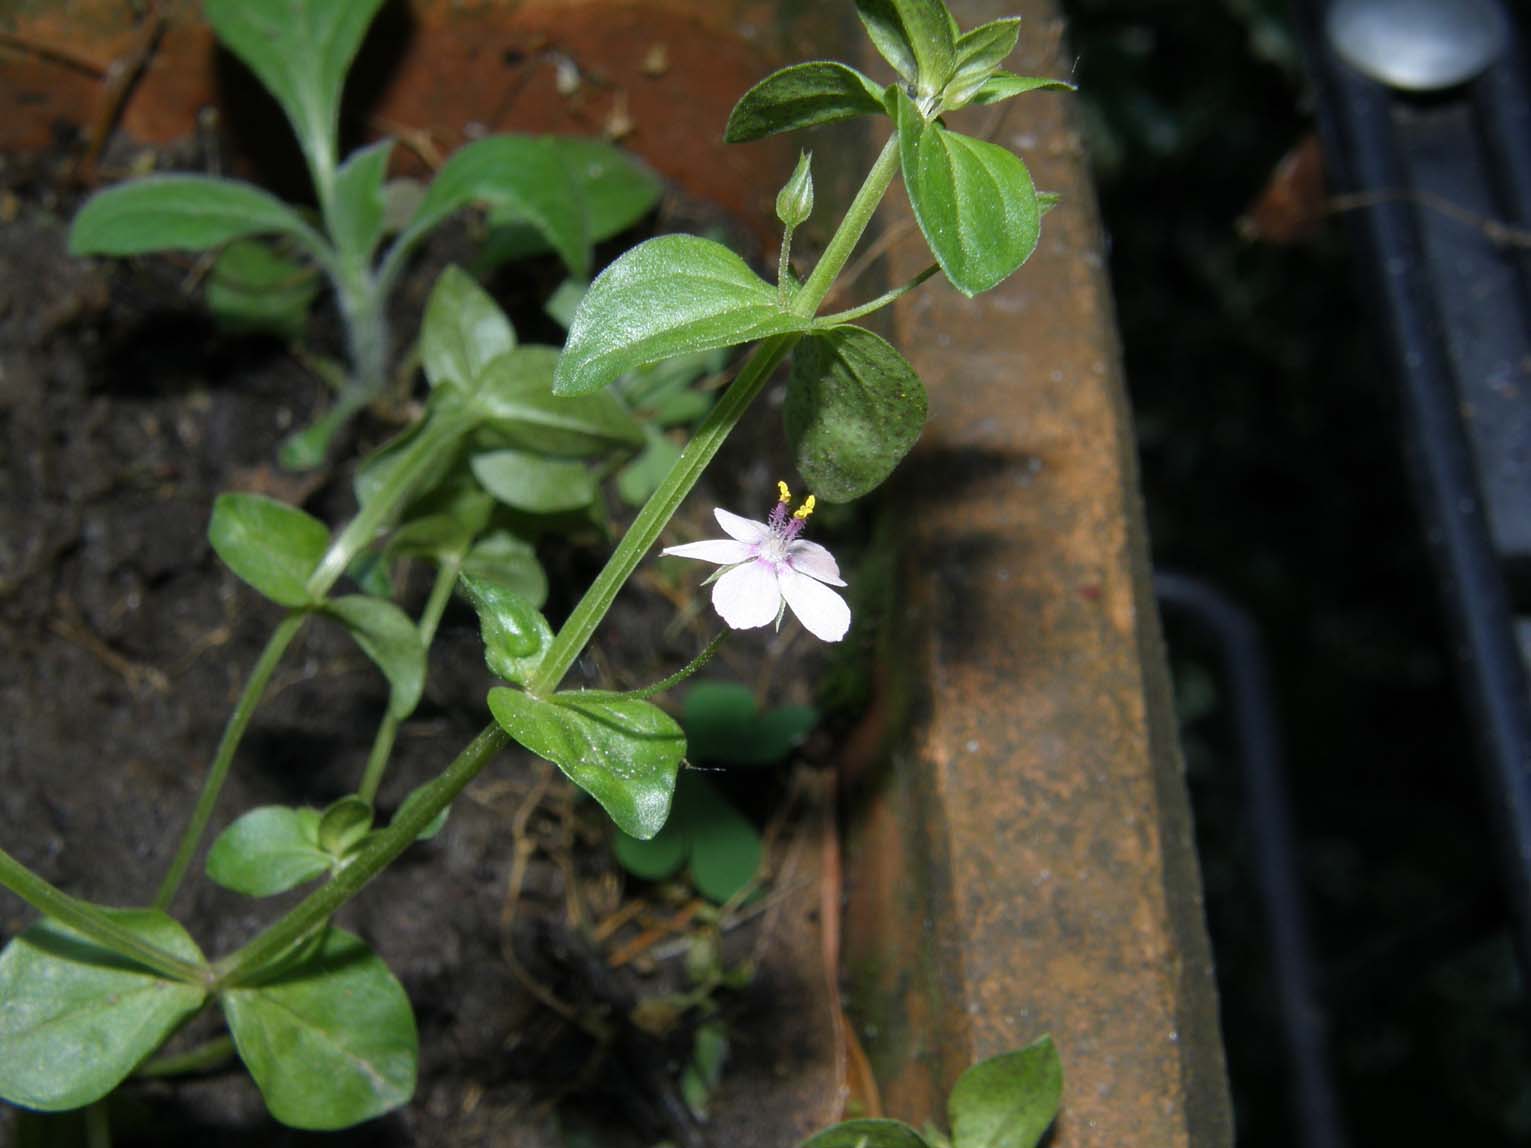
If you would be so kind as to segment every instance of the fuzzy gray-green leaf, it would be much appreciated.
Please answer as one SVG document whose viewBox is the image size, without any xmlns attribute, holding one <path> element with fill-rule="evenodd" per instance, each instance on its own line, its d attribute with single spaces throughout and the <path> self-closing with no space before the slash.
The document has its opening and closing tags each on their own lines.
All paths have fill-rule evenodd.
<svg viewBox="0 0 1531 1148">
<path fill-rule="evenodd" d="M 90 198 L 75 216 L 69 232 L 70 254 L 124 256 L 164 250 L 207 250 L 240 238 L 264 233 L 311 234 L 299 216 L 275 197 L 246 183 L 209 177 L 166 175 L 146 177 L 100 191 Z"/>
<path fill-rule="evenodd" d="M 360 263 L 368 260 L 383 233 L 385 210 L 384 182 L 393 141 L 385 139 L 352 154 L 336 172 L 335 183 L 333 237 L 338 248 L 345 256 Z"/>
</svg>

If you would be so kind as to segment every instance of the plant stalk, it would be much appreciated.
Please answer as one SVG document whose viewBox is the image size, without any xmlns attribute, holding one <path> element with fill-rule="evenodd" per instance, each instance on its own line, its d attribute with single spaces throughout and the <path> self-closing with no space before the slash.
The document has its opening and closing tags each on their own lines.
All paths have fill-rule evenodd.
<svg viewBox="0 0 1531 1148">
<path fill-rule="evenodd" d="M 457 580 L 462 564 L 462 555 L 453 555 L 440 562 L 431 592 L 417 625 L 417 630 L 422 645 L 428 653 L 440 621 Z M 387 766 L 401 721 L 390 711 L 386 712 L 379 726 L 357 794 L 368 803 L 373 802 Z"/>
<path fill-rule="evenodd" d="M 141 1078 L 164 1078 L 198 1073 L 219 1067 L 233 1057 L 236 1050 L 231 1036 L 223 1035 L 200 1044 L 180 1053 L 161 1055 L 145 1062 L 133 1074 Z"/>
<path fill-rule="evenodd" d="M 153 907 L 163 910 L 169 908 L 184 878 L 211 817 L 244 733 L 284 653 L 305 622 L 308 614 L 302 610 L 288 613 L 272 633 L 248 679 L 227 722 L 195 806 L 171 863 L 154 898 Z"/>
<path fill-rule="evenodd" d="M 183 959 L 141 938 L 115 921 L 99 907 L 69 895 L 29 869 L 3 850 L 0 850 L 0 883 L 41 913 L 81 933 L 104 948 L 130 959 L 171 979 L 201 986 L 207 985 L 208 972 L 205 967 Z"/>
<path fill-rule="evenodd" d="M 758 345 L 731 387 L 698 428 L 685 450 L 640 512 L 599 575 L 559 631 L 538 670 L 526 684 L 527 693 L 540 697 L 554 691 L 584 648 L 622 588 L 742 416 L 802 335 L 794 333 L 769 338 Z M 792 298 L 791 311 L 805 317 L 814 315 L 853 252 L 899 168 L 898 138 L 896 132 L 886 143 L 808 280 Z"/>
<path fill-rule="evenodd" d="M 226 988 L 249 983 L 327 920 L 409 846 L 440 812 L 447 807 L 509 741 L 508 735 L 493 722 L 477 736 L 437 779 L 426 787 L 424 797 L 403 807 L 386 829 L 381 830 L 364 849 L 332 879 L 240 949 L 215 963 L 215 988 Z"/>
</svg>

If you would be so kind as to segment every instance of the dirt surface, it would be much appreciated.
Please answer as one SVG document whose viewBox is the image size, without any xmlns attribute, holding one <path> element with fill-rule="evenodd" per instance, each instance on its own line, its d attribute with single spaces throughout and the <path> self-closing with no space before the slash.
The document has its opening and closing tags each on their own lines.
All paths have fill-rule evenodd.
<svg viewBox="0 0 1531 1148">
<path fill-rule="evenodd" d="M 336 523 L 353 507 L 345 468 L 302 480 L 273 469 L 277 442 L 316 409 L 324 387 L 281 343 L 222 335 L 201 310 L 196 284 L 205 267 L 190 257 L 92 263 L 67 257 L 64 238 L 73 200 L 41 162 L 24 170 L 13 161 L 0 172 L 0 414 L 0 713 L 0 842 L 22 861 L 70 892 L 111 905 L 146 904 L 169 860 L 234 697 L 279 614 L 220 566 L 204 538 L 212 498 L 230 488 L 272 493 Z M 607 1120 L 600 1143 L 786 1144 L 836 1114 L 818 908 L 820 823 L 808 815 L 783 821 L 773 859 L 783 878 L 752 922 L 725 934 L 726 953 L 761 962 L 752 985 L 721 1000 L 734 1040 L 711 1123 L 698 1127 L 685 1118 L 675 1080 L 689 1050 L 689 1023 L 658 1039 L 626 1020 L 639 997 L 680 981 L 683 949 L 665 923 L 685 912 L 653 889 L 627 890 L 604 845 L 610 826 L 547 767 L 507 753 L 459 801 L 443 834 L 398 862 L 338 919 L 378 949 L 410 993 L 421 1029 L 421 1080 L 413 1104 L 344 1135 L 309 1137 L 274 1125 L 247 1076 L 233 1068 L 191 1081 L 129 1084 L 114 1111 L 115 1144 L 560 1145 L 555 1103 Z M 240 752 L 212 829 L 260 803 L 327 803 L 354 788 L 387 696 L 382 679 L 339 629 L 312 622 L 287 656 Z M 436 640 L 424 702 L 402 732 L 379 802 L 385 818 L 404 793 L 440 769 L 485 723 L 488 685 L 472 612 L 454 602 Z M 688 659 L 713 630 L 708 615 L 655 594 L 630 592 L 575 675 L 623 686 L 651 680 Z M 173 908 L 211 956 L 232 950 L 297 895 L 256 903 L 193 878 Z M 806 673 L 776 673 L 804 650 L 790 626 L 781 637 L 725 646 L 720 673 L 756 683 L 774 700 L 805 700 Z M 774 472 L 758 445 L 739 443 L 717 469 L 739 488 L 770 491 Z M 556 281 L 557 268 L 538 266 L 522 292 L 500 292 L 527 339 L 554 335 L 528 301 Z M 605 551 L 598 537 L 585 546 L 544 548 L 551 576 L 584 585 Z M 467 240 L 446 237 L 400 292 L 400 318 L 417 313 L 436 268 Z M 0 941 L 23 929 L 36 915 L 12 896 L 0 894 Z M 591 940 L 635 891 L 653 902 L 607 940 Z M 671 529 L 698 538 L 710 499 L 699 494 Z M 647 928 L 656 943 L 615 970 L 611 955 Z M 743 794 L 765 822 L 785 774 L 761 789 Z M 21 1141 L 15 1111 L 0 1108 L 0 1143 Z M 378 441 L 393 429 L 376 418 L 360 427 L 362 441 Z M 212 1036 L 217 1025 L 204 1015 L 179 1042 Z M 417 570 L 404 605 L 417 609 L 426 585 Z M 547 609 L 556 623 L 571 601 L 556 589 Z M 333 319 L 319 315 L 318 343 L 334 342 Z M 64 1125 L 53 1123 L 43 1142 L 63 1143 Z M 764 417 L 762 433 L 779 440 L 775 418 Z M 780 1114 L 764 1128 L 756 1112 Z"/>
</svg>

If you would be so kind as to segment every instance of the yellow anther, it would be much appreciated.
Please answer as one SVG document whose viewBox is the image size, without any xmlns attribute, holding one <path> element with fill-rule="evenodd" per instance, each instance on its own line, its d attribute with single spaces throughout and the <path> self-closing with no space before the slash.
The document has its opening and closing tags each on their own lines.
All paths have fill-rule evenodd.
<svg viewBox="0 0 1531 1148">
<path fill-rule="evenodd" d="M 779 501 L 785 504 L 789 504 L 792 500 L 789 488 L 784 481 L 778 481 Z"/>
<path fill-rule="evenodd" d="M 813 513 L 816 503 L 816 499 L 814 495 L 810 494 L 806 498 L 801 506 L 794 514 L 795 519 L 805 520 Z"/>
</svg>

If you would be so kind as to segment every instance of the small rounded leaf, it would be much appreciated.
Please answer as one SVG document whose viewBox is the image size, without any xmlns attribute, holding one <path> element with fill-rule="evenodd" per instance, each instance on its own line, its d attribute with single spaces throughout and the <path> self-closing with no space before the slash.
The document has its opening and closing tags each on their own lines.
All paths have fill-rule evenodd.
<svg viewBox="0 0 1531 1148">
<path fill-rule="evenodd" d="M 46 1112 L 84 1107 L 109 1093 L 189 1016 L 202 1006 L 206 994 L 199 986 L 171 980 L 103 948 L 62 923 L 44 919 L 27 928 L 0 951 L 0 1096 L 12 1103 Z M 105 910 L 115 923 L 165 951 L 199 965 L 205 962 L 200 950 L 179 924 L 158 910 Z"/>
<path fill-rule="evenodd" d="M 439 276 L 428 300 L 420 336 L 421 361 L 428 381 L 432 386 L 450 383 L 470 392 L 475 389 L 480 374 L 488 363 L 514 349 L 517 343 L 514 329 L 497 304 L 465 271 L 449 265 Z"/>
<path fill-rule="evenodd" d="M 301 960 L 284 965 L 270 981 L 225 990 L 222 1003 L 238 1053 L 252 1074 L 273 1117 L 290 1127 L 312 1130 L 335 1130 L 349 1127 L 406 1104 L 415 1090 L 419 1040 L 408 998 L 385 964 L 358 938 L 337 928 L 327 928 L 320 943 Z"/>
<path fill-rule="evenodd" d="M 319 811 L 312 809 L 265 805 L 245 812 L 217 836 L 205 861 L 207 876 L 220 886 L 248 896 L 261 897 L 279 894 L 328 872 L 334 859 L 318 846 Z"/>
<path fill-rule="evenodd" d="M 518 684 L 527 680 L 535 671 L 553 640 L 553 633 L 545 618 L 510 586 L 489 577 L 464 570 L 458 582 L 478 613 L 486 661 L 491 671 L 504 680 Z"/>
<path fill-rule="evenodd" d="M 926 1141 L 910 1126 L 900 1121 L 888 1119 L 860 1119 L 841 1123 L 824 1130 L 802 1142 L 799 1148 L 928 1148 Z"/>
<path fill-rule="evenodd" d="M 320 849 L 333 857 L 342 857 L 366 836 L 373 823 L 373 809 L 369 802 L 357 795 L 346 795 L 335 802 L 322 813 L 317 830 L 317 838 Z"/>
<path fill-rule="evenodd" d="M 1024 1049 L 987 1059 L 967 1069 L 959 1078 L 948 1099 L 948 1115 L 953 1131 L 954 1148 L 1035 1148 L 1058 1113 L 1062 1089 L 1062 1065 L 1052 1039 L 1046 1035 Z"/>
<path fill-rule="evenodd" d="M 302 607 L 314 603 L 306 585 L 330 544 L 330 532 L 322 522 L 303 511 L 262 495 L 227 493 L 217 497 L 207 535 L 214 551 L 237 576 L 268 598 L 287 607 Z"/>
</svg>

